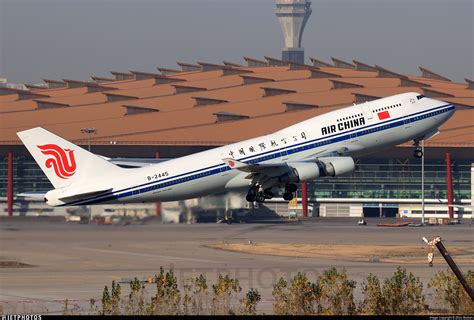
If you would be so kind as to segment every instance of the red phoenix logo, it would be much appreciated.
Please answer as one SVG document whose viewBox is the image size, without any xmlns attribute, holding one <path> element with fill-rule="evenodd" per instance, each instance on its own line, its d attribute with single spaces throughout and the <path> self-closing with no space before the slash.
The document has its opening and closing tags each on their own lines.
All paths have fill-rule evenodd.
<svg viewBox="0 0 474 320">
<path fill-rule="evenodd" d="M 235 166 L 235 162 L 231 160 L 230 161 L 229 159 L 228 164 L 230 167 L 234 167 Z"/>
<path fill-rule="evenodd" d="M 76 168 L 76 164 L 74 154 L 74 150 L 64 149 L 54 144 L 46 144 L 38 147 L 44 155 L 52 156 L 46 160 L 45 165 L 48 169 L 49 168 L 53 167 L 55 174 L 60 178 L 67 179 L 75 174 Z"/>
</svg>

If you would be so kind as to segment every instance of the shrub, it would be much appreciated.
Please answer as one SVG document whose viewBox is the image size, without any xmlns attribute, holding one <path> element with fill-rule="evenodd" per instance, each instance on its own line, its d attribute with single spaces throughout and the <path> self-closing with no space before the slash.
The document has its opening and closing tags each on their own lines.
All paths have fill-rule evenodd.
<svg viewBox="0 0 474 320">
<path fill-rule="evenodd" d="M 102 298 L 102 310 L 101 315 L 117 315 L 121 313 L 120 306 L 120 301 L 121 289 L 120 284 L 114 282 L 113 280 L 112 283 L 110 294 L 107 286 L 104 287 Z"/>
<path fill-rule="evenodd" d="M 102 310 L 101 314 L 103 315 L 107 315 L 110 314 L 110 306 L 111 300 L 107 285 L 106 287 L 105 285 L 102 296 Z"/>
<path fill-rule="evenodd" d="M 298 272 L 291 280 L 290 287 L 288 283 L 282 278 L 275 284 L 272 293 L 275 301 L 273 307 L 275 314 L 284 315 L 304 315 L 316 313 L 315 306 L 319 300 L 320 296 L 320 289 L 318 285 L 310 282 L 305 274 Z"/>
<path fill-rule="evenodd" d="M 353 291 L 356 286 L 356 282 L 348 279 L 345 269 L 340 272 L 334 267 L 324 271 L 322 276 L 319 277 L 318 282 L 321 293 L 322 305 L 322 311 L 324 314 L 337 315 L 350 315 L 355 314 L 356 309 L 354 299 Z"/>
<path fill-rule="evenodd" d="M 151 298 L 151 302 L 147 307 L 148 314 L 156 315 L 163 314 L 169 314 L 174 315 L 179 314 L 180 309 L 180 305 L 181 295 L 178 285 L 177 279 L 172 270 L 165 273 L 164 269 L 161 266 L 159 275 L 155 275 L 154 282 L 156 285 L 156 294 Z"/>
<path fill-rule="evenodd" d="M 385 279 L 382 290 L 384 310 L 383 314 L 394 315 L 410 315 L 420 313 L 424 308 L 424 304 L 423 285 L 417 276 L 416 278 L 410 271 L 409 275 L 404 268 L 398 267 L 391 278 Z"/>
<path fill-rule="evenodd" d="M 241 313 L 247 315 L 256 315 L 256 307 L 258 303 L 261 299 L 261 297 L 257 289 L 251 288 L 250 288 L 245 297 L 240 300 L 241 304 Z"/>
<path fill-rule="evenodd" d="M 121 289 L 120 284 L 116 283 L 114 282 L 116 281 L 112 281 L 111 294 L 110 306 L 111 310 L 111 314 L 116 315 L 120 314 L 120 309 Z"/>
<path fill-rule="evenodd" d="M 399 266 L 392 276 L 382 282 L 371 273 L 362 284 L 362 297 L 357 310 L 353 292 L 357 283 L 349 279 L 345 270 L 339 271 L 335 268 L 326 270 L 312 283 L 305 274 L 299 272 L 288 282 L 281 278 L 274 284 L 272 294 L 274 298 L 273 311 L 279 315 L 303 315 L 316 314 L 339 315 L 352 315 L 357 312 L 367 315 L 413 315 L 423 312 L 425 300 L 423 293 L 423 285 L 417 277 Z M 257 315 L 257 305 L 261 300 L 261 296 L 257 289 L 251 288 L 239 301 L 233 296 L 241 292 L 239 280 L 221 274 L 209 293 L 207 281 L 203 274 L 184 283 L 183 297 L 172 269 L 167 272 L 160 267 L 160 273 L 154 277 L 156 292 L 147 303 L 147 293 L 143 284 L 136 278 L 130 282 L 130 294 L 122 300 L 120 285 L 113 280 L 111 287 L 105 286 L 102 295 L 102 309 L 99 313 L 94 299 L 90 300 L 90 311 L 105 315 L 116 315 L 122 313 L 129 315 L 190 314 L 202 315 L 209 314 L 235 314 L 233 303 L 237 300 L 240 304 L 239 313 L 249 315 Z M 438 304 L 444 304 L 450 313 L 463 314 L 474 314 L 474 304 L 453 273 L 438 271 L 428 286 L 434 288 L 436 301 Z M 66 299 L 63 314 L 70 314 L 78 311 L 78 304 L 72 309 Z M 468 271 L 465 277 L 470 286 L 474 286 L 474 271 Z"/>
<path fill-rule="evenodd" d="M 287 286 L 287 282 L 282 278 L 280 278 L 276 284 L 273 287 L 272 295 L 274 299 L 273 308 L 274 313 L 278 315 L 285 315 L 290 314 L 288 308 L 289 300 L 289 296 Z"/>
<path fill-rule="evenodd" d="M 428 287 L 434 288 L 435 292 L 435 299 L 438 304 L 449 309 L 449 313 L 462 314 L 474 314 L 474 303 L 470 298 L 455 275 L 450 269 L 445 272 L 439 270 L 432 279 Z M 471 288 L 474 287 L 474 271 L 469 270 L 465 276 L 467 282 Z"/>
<path fill-rule="evenodd" d="M 202 315 L 208 313 L 208 287 L 206 278 L 202 274 L 194 279 L 190 279 L 184 283 L 184 287 L 183 310 L 184 314 Z"/>
<path fill-rule="evenodd" d="M 214 292 L 212 303 L 213 301 L 213 314 L 235 314 L 231 306 L 231 299 L 233 293 L 239 293 L 241 290 L 238 279 L 231 278 L 227 275 L 224 276 L 220 275 L 219 276 L 217 284 L 213 285 L 213 294 Z"/>
<path fill-rule="evenodd" d="M 362 292 L 363 298 L 359 306 L 359 313 L 367 315 L 380 315 L 384 313 L 384 296 L 383 298 L 380 282 L 377 276 L 370 274 L 367 278 L 362 284 Z"/>
<path fill-rule="evenodd" d="M 135 277 L 130 283 L 130 292 L 128 296 L 128 300 L 125 303 L 125 314 L 130 315 L 146 315 L 146 309 L 145 296 L 146 294 L 145 287 L 138 278 Z"/>
</svg>

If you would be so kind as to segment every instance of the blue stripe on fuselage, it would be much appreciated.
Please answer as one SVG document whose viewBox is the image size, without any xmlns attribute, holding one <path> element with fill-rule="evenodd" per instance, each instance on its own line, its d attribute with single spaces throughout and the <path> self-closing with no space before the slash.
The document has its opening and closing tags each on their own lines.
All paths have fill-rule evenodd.
<svg viewBox="0 0 474 320">
<path fill-rule="evenodd" d="M 297 144 L 238 159 L 239 161 L 250 160 L 245 162 L 251 164 L 259 162 L 271 160 L 282 156 L 281 152 L 286 151 L 285 156 L 315 148 L 366 135 L 400 126 L 405 124 L 414 122 L 434 116 L 440 112 L 445 113 L 455 108 L 450 104 L 440 106 L 402 117 L 358 128 L 329 136 L 315 139 Z M 147 192 L 174 185 L 191 181 L 193 180 L 231 170 L 233 170 L 225 164 L 221 163 L 216 165 L 184 173 L 157 181 L 150 182 L 120 190 L 107 194 L 79 200 L 62 205 L 63 206 L 92 204 L 109 201 Z M 448 106 L 445 110 L 438 110 Z M 422 116 L 418 116 L 424 113 L 428 113 Z M 370 131 L 373 127 L 376 131 Z M 131 189 L 141 188 L 136 190 Z"/>
</svg>

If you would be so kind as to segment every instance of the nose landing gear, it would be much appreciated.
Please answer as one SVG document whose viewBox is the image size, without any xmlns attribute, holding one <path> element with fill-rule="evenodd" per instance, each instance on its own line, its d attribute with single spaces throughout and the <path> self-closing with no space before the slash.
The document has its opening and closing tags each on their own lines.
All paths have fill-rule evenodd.
<svg viewBox="0 0 474 320">
<path fill-rule="evenodd" d="M 420 149 L 415 149 L 414 152 L 414 157 L 417 158 L 422 158 L 423 154 L 422 150 Z"/>
<path fill-rule="evenodd" d="M 421 158 L 423 157 L 423 153 L 422 149 L 420 145 L 420 139 L 415 139 L 414 142 L 415 148 L 414 153 L 414 157 L 417 158 Z"/>
</svg>

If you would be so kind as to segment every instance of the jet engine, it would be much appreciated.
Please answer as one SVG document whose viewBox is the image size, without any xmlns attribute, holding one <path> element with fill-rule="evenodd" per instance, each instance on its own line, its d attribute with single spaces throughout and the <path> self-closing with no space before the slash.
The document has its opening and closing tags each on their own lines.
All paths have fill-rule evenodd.
<svg viewBox="0 0 474 320">
<path fill-rule="evenodd" d="M 354 160 L 350 157 L 322 157 L 324 158 L 319 158 L 313 161 L 308 161 L 288 162 L 289 170 L 288 172 L 279 177 L 279 183 L 296 183 L 302 181 L 310 180 L 315 178 L 328 176 L 332 177 L 342 175 L 354 171 L 355 167 Z"/>
</svg>

